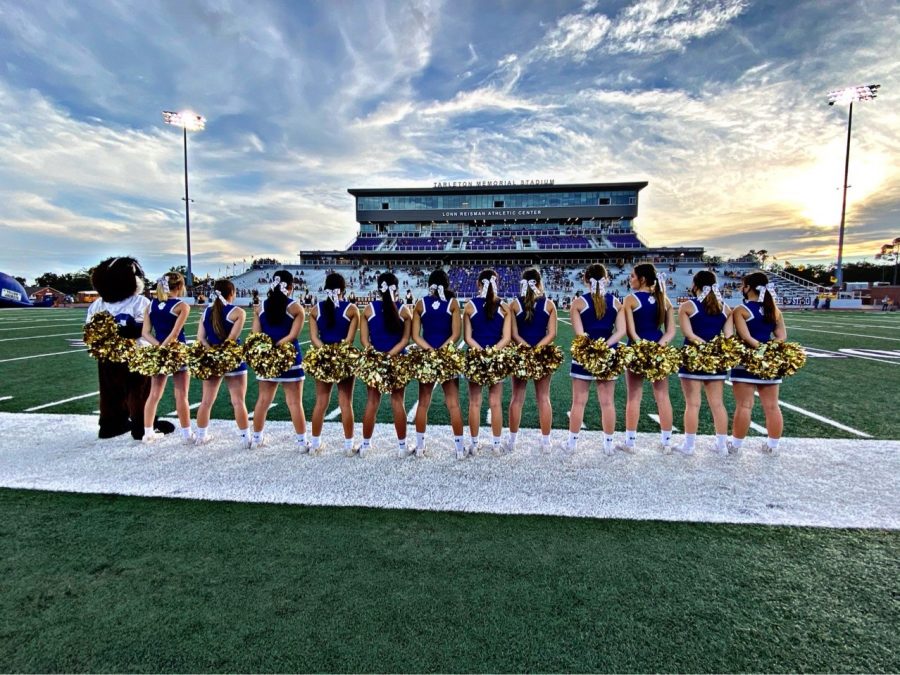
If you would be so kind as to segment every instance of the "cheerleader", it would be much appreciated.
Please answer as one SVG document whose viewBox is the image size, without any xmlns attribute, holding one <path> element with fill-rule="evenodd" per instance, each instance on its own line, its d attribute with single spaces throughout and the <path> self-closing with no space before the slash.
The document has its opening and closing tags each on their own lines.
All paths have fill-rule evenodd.
<svg viewBox="0 0 900 675">
<path fill-rule="evenodd" d="M 571 323 L 575 335 L 586 335 L 593 340 L 603 338 L 610 347 L 616 347 L 626 333 L 625 315 L 621 310 L 621 302 L 611 293 L 607 292 L 609 280 L 607 271 L 604 265 L 596 263 L 587 267 L 583 274 L 583 280 L 590 293 L 575 298 L 570 308 Z M 570 375 L 572 379 L 572 404 L 570 413 L 569 434 L 566 448 L 570 453 L 575 451 L 587 401 L 589 396 L 591 381 L 595 384 L 600 407 L 603 432 L 603 449 L 608 456 L 614 453 L 613 437 L 616 419 L 615 403 L 614 399 L 616 379 L 600 380 L 573 359 L 571 365 Z"/>
<path fill-rule="evenodd" d="M 777 308 L 773 285 L 768 283 L 768 278 L 762 271 L 743 276 L 741 291 L 745 301 L 732 312 L 735 329 L 741 340 L 754 349 L 771 340 L 785 341 L 787 335 L 782 313 Z M 763 451 L 770 454 L 777 452 L 783 429 L 783 419 L 779 404 L 779 387 L 781 379 L 767 380 L 756 376 L 741 368 L 733 368 L 731 372 L 736 407 L 732 428 L 733 437 L 732 450 L 739 451 L 749 429 L 755 393 L 759 395 L 766 421 L 767 439 Z"/>
<path fill-rule="evenodd" d="M 466 305 L 463 317 L 464 323 L 464 337 L 469 349 L 480 350 L 489 347 L 500 349 L 506 347 L 512 339 L 512 316 L 507 305 L 500 299 L 498 287 L 498 277 L 493 269 L 484 269 L 478 277 L 479 296 L 470 299 Z M 457 458 L 461 459 L 467 454 L 474 456 L 478 451 L 478 445 L 481 407 L 483 396 L 483 386 L 469 380 L 468 387 L 469 400 L 468 409 L 468 418 L 470 437 L 462 457 L 457 450 Z M 501 439 L 503 422 L 502 405 L 503 382 L 501 381 L 489 386 L 488 399 L 491 415 L 492 447 L 495 455 L 501 454 Z"/>
<path fill-rule="evenodd" d="M 444 270 L 439 269 L 432 272 L 428 280 L 430 294 L 416 303 L 413 310 L 412 333 L 414 342 L 423 350 L 433 350 L 456 344 L 461 334 L 461 313 L 459 303 L 450 287 L 449 277 Z M 441 383 L 453 433 L 457 458 L 462 459 L 465 454 L 463 442 L 463 425 L 459 401 L 459 378 L 454 378 Z M 435 383 L 419 382 L 419 396 L 415 418 L 416 438 L 415 455 L 420 458 L 424 456 L 426 426 Z"/>
<path fill-rule="evenodd" d="M 150 305 L 149 320 L 143 323 L 142 338 L 153 345 L 167 346 L 175 342 L 187 343 L 183 328 L 191 308 L 182 298 L 185 288 L 184 277 L 179 272 L 167 272 L 157 281 L 156 298 Z M 189 373 L 186 367 L 173 375 L 175 405 L 180 425 L 182 438 L 186 443 L 192 440 L 188 397 L 189 383 Z M 144 407 L 144 442 L 153 442 L 160 434 L 154 432 L 153 425 L 159 402 L 164 392 L 169 375 L 162 374 L 151 377 L 150 393 Z"/>
<path fill-rule="evenodd" d="M 510 303 L 510 310 L 516 318 L 512 325 L 512 339 L 517 344 L 530 347 L 537 347 L 554 344 L 557 333 L 557 314 L 555 304 L 544 295 L 540 272 L 533 268 L 524 271 L 520 284 L 520 295 Z M 552 422 L 552 408 L 550 397 L 551 374 L 534 381 L 535 392 L 541 432 L 541 451 L 547 454 L 550 450 L 550 437 Z M 512 376 L 512 393 L 509 408 L 509 435 L 508 450 L 514 452 L 526 394 L 527 380 Z"/>
<path fill-rule="evenodd" d="M 234 284 L 228 279 L 219 279 L 213 285 L 213 303 L 205 309 L 198 328 L 197 340 L 206 347 L 220 344 L 228 340 L 233 340 L 239 343 L 246 316 L 243 309 L 232 304 L 235 294 Z M 248 414 L 245 402 L 247 386 L 247 363 L 243 362 L 234 370 L 224 374 L 224 378 L 226 382 L 242 447 L 250 448 L 252 440 L 248 432 Z M 212 406 L 216 400 L 223 376 L 217 376 L 202 381 L 202 400 L 197 412 L 196 421 L 197 426 L 195 440 L 196 444 L 205 444 L 211 439 L 207 434 Z"/>
<path fill-rule="evenodd" d="M 360 321 L 362 347 L 374 347 L 377 351 L 395 356 L 403 352 L 410 339 L 412 321 L 407 308 L 397 300 L 397 276 L 389 272 L 385 272 L 377 277 L 377 292 L 380 299 L 374 300 L 366 307 L 363 313 L 364 321 Z M 398 441 L 398 457 L 405 457 L 409 454 L 406 441 L 407 427 L 405 404 L 405 386 L 392 391 L 390 395 L 395 429 Z M 360 457 L 364 457 L 371 449 L 371 439 L 375 426 L 376 416 L 381 399 L 381 392 L 373 387 L 367 385 L 367 399 L 363 420 L 363 440 L 358 452 Z"/>
<path fill-rule="evenodd" d="M 665 276 L 658 273 L 652 263 L 642 263 L 634 266 L 628 281 L 633 292 L 624 299 L 622 306 L 625 314 L 627 333 L 631 341 L 643 339 L 666 345 L 675 337 L 674 309 L 666 294 Z M 627 394 L 625 443 L 618 448 L 627 452 L 634 451 L 637 430 L 640 414 L 644 377 L 627 370 L 626 375 Z M 673 421 L 673 413 L 669 393 L 668 378 L 651 383 L 660 422 L 661 443 L 665 452 L 670 451 Z"/>
<path fill-rule="evenodd" d="M 694 275 L 691 291 L 694 296 L 679 306 L 679 322 L 684 338 L 684 344 L 702 344 L 723 333 L 727 336 L 732 335 L 731 310 L 724 302 L 717 283 L 716 275 L 712 271 L 702 270 Z M 685 408 L 683 420 L 685 434 L 683 443 L 675 447 L 676 451 L 686 455 L 693 455 L 701 403 L 701 389 L 705 392 L 707 403 L 712 414 L 716 436 L 716 451 L 720 454 L 727 453 L 727 413 L 723 403 L 723 391 L 726 375 L 725 371 L 712 373 L 692 372 L 683 367 L 678 371 L 685 402 Z"/>
<path fill-rule="evenodd" d="M 306 421 L 303 406 L 302 396 L 305 374 L 302 365 L 302 354 L 298 339 L 305 320 L 305 311 L 300 302 L 292 299 L 293 279 L 292 274 L 284 269 L 274 273 L 270 289 L 265 300 L 254 308 L 252 327 L 253 333 L 264 333 L 270 337 L 274 345 L 291 344 L 296 352 L 294 363 L 290 368 L 272 378 L 264 378 L 257 376 L 258 394 L 254 410 L 252 445 L 258 447 L 265 444 L 263 431 L 268 413 L 280 383 L 284 392 L 285 400 L 295 432 L 295 446 L 302 453 L 309 451 L 310 445 L 306 435 Z"/>
<path fill-rule="evenodd" d="M 359 311 L 356 305 L 344 299 L 346 284 L 344 277 L 336 272 L 326 275 L 324 287 L 326 300 L 315 304 L 311 309 L 310 338 L 313 345 L 318 348 L 328 344 L 335 344 L 343 341 L 352 345 L 359 325 Z M 347 455 L 354 455 L 354 415 L 352 403 L 355 380 L 352 376 L 337 383 L 338 399 L 344 435 L 344 450 Z M 321 436 L 326 410 L 329 404 L 334 383 L 316 381 L 316 401 L 312 416 L 312 434 L 310 452 L 318 452 L 321 447 Z"/>
</svg>

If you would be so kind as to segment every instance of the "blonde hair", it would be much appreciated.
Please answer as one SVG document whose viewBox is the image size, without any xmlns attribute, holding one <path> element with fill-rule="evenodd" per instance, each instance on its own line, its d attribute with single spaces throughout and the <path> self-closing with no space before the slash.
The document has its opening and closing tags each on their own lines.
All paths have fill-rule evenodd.
<svg viewBox="0 0 900 675">
<path fill-rule="evenodd" d="M 163 274 L 159 281 L 165 280 L 168 286 L 168 291 L 162 283 L 157 283 L 156 292 L 156 298 L 161 301 L 166 301 L 169 297 L 170 293 L 173 288 L 185 288 L 185 281 L 183 276 L 181 273 L 174 271 L 170 271 Z"/>
</svg>

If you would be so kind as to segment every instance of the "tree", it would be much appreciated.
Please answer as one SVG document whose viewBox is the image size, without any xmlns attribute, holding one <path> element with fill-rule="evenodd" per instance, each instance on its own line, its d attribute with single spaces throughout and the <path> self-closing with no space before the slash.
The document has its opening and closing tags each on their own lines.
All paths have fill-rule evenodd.
<svg viewBox="0 0 900 675">
<path fill-rule="evenodd" d="M 92 286 L 90 279 L 90 271 L 85 268 L 73 273 L 57 274 L 48 272 L 36 278 L 35 282 L 37 286 L 49 286 L 67 295 L 74 295 L 81 291 L 90 290 Z"/>
<path fill-rule="evenodd" d="M 24 287 L 27 285 L 25 277 L 16 276 L 12 277 Z"/>
</svg>

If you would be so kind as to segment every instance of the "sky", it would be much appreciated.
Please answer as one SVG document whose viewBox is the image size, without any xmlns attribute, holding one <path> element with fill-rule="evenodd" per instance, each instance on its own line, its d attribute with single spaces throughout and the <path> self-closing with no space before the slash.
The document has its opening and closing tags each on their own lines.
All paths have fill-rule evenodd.
<svg viewBox="0 0 900 675">
<path fill-rule="evenodd" d="M 292 261 L 300 250 L 344 248 L 355 238 L 356 226 L 350 188 L 431 186 L 445 180 L 554 178 L 557 183 L 649 181 L 640 195 L 636 230 L 650 245 L 699 245 L 725 257 L 765 248 L 784 262 L 828 263 L 836 260 L 848 108 L 826 104 L 828 91 L 850 85 L 880 83 L 877 100 L 854 104 L 845 259 L 870 258 L 900 233 L 900 18 L 894 0 L 707 0 L 533 1 L 230 0 L 31 2 L 0 0 L 0 271 L 33 279 L 44 272 L 73 272 L 110 255 L 135 254 L 151 276 L 185 261 L 183 150 L 180 129 L 162 123 L 161 110 L 194 110 L 208 118 L 205 130 L 188 135 L 193 266 L 195 273 L 221 274 L 232 263 L 266 255 Z"/>
</svg>

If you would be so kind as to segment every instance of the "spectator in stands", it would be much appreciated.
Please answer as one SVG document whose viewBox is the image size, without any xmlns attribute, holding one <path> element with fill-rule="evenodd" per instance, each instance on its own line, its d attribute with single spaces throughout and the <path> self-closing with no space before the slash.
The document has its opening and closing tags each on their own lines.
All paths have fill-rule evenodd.
<svg viewBox="0 0 900 675">
<path fill-rule="evenodd" d="M 316 303 L 310 310 L 310 339 L 315 348 L 321 347 L 326 344 L 335 344 L 343 341 L 352 345 L 359 325 L 359 310 L 353 303 L 343 298 L 346 288 L 344 276 L 332 271 L 325 277 L 325 301 Z M 353 444 L 354 432 L 354 414 L 352 406 L 355 380 L 352 376 L 337 383 L 339 405 L 344 436 L 344 453 L 350 457 L 356 452 Z M 312 431 L 310 453 L 317 453 L 321 447 L 321 433 L 334 384 L 329 382 L 316 381 L 316 399 L 311 421 Z"/>
<path fill-rule="evenodd" d="M 814 297 L 813 302 L 813 309 L 816 310 L 818 309 L 820 302 L 820 298 L 818 294 Z"/>
<path fill-rule="evenodd" d="M 882 298 L 881 303 L 881 311 L 888 311 L 890 303 L 891 303 L 891 298 L 889 295 L 886 295 Z"/>
<path fill-rule="evenodd" d="M 675 336 L 674 309 L 666 294 L 665 275 L 660 275 L 652 263 L 641 263 L 633 267 L 629 280 L 632 293 L 626 297 L 623 303 L 628 335 L 631 341 L 650 340 L 667 346 Z M 627 396 L 626 404 L 625 443 L 619 448 L 629 453 L 634 452 L 635 443 L 643 391 L 644 377 L 627 369 L 626 374 Z M 673 415 L 668 386 L 668 378 L 651 383 L 660 422 L 661 440 L 664 452 L 670 451 L 673 421 Z"/>
<path fill-rule="evenodd" d="M 415 300 L 413 296 L 412 291 L 408 288 L 407 288 L 405 296 L 405 304 L 408 305 L 413 305 L 415 304 Z"/>
<path fill-rule="evenodd" d="M 607 289 L 609 280 L 606 268 L 601 264 L 594 263 L 583 272 L 583 281 L 590 292 L 578 295 L 572 303 L 570 314 L 574 335 L 588 335 L 592 340 L 603 339 L 614 349 L 626 333 L 625 315 L 621 310 L 621 304 Z M 575 452 L 591 385 L 594 381 L 601 412 L 604 451 L 608 456 L 614 453 L 613 437 L 616 419 L 615 402 L 614 398 L 616 378 L 601 381 L 573 359 L 570 370 L 572 381 L 572 403 L 570 413 L 568 441 L 566 447 L 569 452 Z"/>
<path fill-rule="evenodd" d="M 721 334 L 731 336 L 733 329 L 730 317 L 731 311 L 720 294 L 715 273 L 702 269 L 693 278 L 691 298 L 682 303 L 679 309 L 679 322 L 684 338 L 684 344 L 702 344 Z M 723 394 L 726 372 L 692 372 L 683 367 L 678 371 L 685 402 L 685 409 L 683 419 L 685 437 L 683 443 L 674 449 L 686 455 L 693 454 L 698 426 L 701 401 L 701 388 L 704 392 L 713 419 L 716 436 L 716 449 L 719 454 L 727 454 L 728 417 L 723 401 Z"/>
<path fill-rule="evenodd" d="M 554 344 L 557 333 L 557 312 L 555 304 L 545 296 L 540 271 L 533 268 L 525 271 L 522 276 L 519 296 L 510 303 L 510 311 L 516 319 L 512 324 L 512 337 L 516 344 L 531 348 Z M 541 432 L 540 448 L 543 453 L 550 453 L 550 436 L 552 425 L 552 405 L 550 399 L 551 374 L 539 380 L 534 380 L 534 385 Z M 509 409 L 509 435 L 508 450 L 514 451 L 526 394 L 527 380 L 512 376 L 512 393 Z"/>
<path fill-rule="evenodd" d="M 508 307 L 500 298 L 498 275 L 493 269 L 485 269 L 479 275 L 477 280 L 478 296 L 471 298 L 466 305 L 463 317 L 465 340 L 470 350 L 480 350 L 492 347 L 500 350 L 511 342 L 511 314 Z M 469 401 L 468 418 L 470 436 L 467 448 L 468 455 L 477 455 L 483 392 L 483 387 L 470 380 L 468 384 Z M 495 455 L 501 454 L 501 439 L 503 423 L 502 403 L 503 381 L 488 386 L 489 407 L 491 414 L 492 448 Z"/>
<path fill-rule="evenodd" d="M 260 304 L 259 292 L 256 288 L 251 291 L 251 304 L 254 308 Z"/>
<path fill-rule="evenodd" d="M 413 312 L 412 338 L 421 349 L 428 351 L 454 347 L 462 332 L 460 306 L 450 285 L 449 277 L 443 269 L 436 269 L 429 277 L 429 294 L 416 303 Z M 463 443 L 463 425 L 459 401 L 459 376 L 441 383 L 454 437 L 456 459 L 463 459 L 466 453 Z M 425 449 L 425 433 L 435 382 L 420 382 L 418 403 L 415 420 L 416 436 L 416 457 L 423 457 Z"/>
<path fill-rule="evenodd" d="M 398 303 L 397 295 L 398 279 L 393 273 L 385 272 L 377 277 L 376 295 L 379 299 L 373 301 L 365 308 L 361 322 L 361 341 L 364 347 L 372 347 L 380 352 L 396 356 L 405 350 L 410 338 L 412 321 L 409 311 Z M 407 429 L 404 401 L 405 386 L 391 392 L 390 396 L 396 434 L 398 441 L 398 456 L 405 457 L 409 454 L 406 441 Z M 360 457 L 364 457 L 369 451 L 377 413 L 381 398 L 381 392 L 376 388 L 367 385 L 367 399 L 363 420 L 363 438 L 359 453 Z"/>
</svg>

